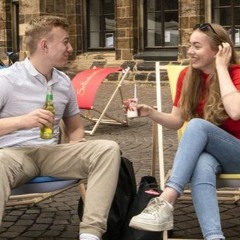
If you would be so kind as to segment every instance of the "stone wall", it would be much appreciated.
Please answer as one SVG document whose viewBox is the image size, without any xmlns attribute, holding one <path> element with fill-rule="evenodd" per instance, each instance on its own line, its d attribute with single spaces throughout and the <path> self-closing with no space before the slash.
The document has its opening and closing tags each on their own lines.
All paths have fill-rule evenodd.
<svg viewBox="0 0 240 240">
<path fill-rule="evenodd" d="M 55 15 L 65 17 L 68 19 L 70 25 L 70 29 L 69 33 L 72 44 L 73 42 L 73 47 L 76 51 L 73 56 L 77 55 L 77 49 L 81 49 L 81 40 L 82 36 L 80 31 L 81 27 L 80 8 L 81 10 L 81 1 L 77 0 L 50 0 L 52 1 L 46 0 L 20 0 L 20 7 L 19 11 L 20 23 L 20 42 L 22 43 L 20 55 L 21 59 L 25 58 L 27 54 L 26 47 L 24 44 L 24 33 L 27 22 L 28 22 L 33 18 L 40 15 Z"/>
<path fill-rule="evenodd" d="M 103 52 L 101 53 L 96 53 L 82 54 L 77 56 L 75 60 L 69 62 L 65 70 L 66 73 L 72 78 L 78 72 L 87 69 L 95 67 L 119 67 L 123 68 L 130 67 L 130 72 L 126 80 L 130 82 L 135 81 L 141 83 L 150 83 L 154 84 L 156 79 L 155 68 L 155 61 L 131 60 L 115 60 L 115 53 L 109 52 Z M 189 63 L 186 59 L 181 61 L 160 61 L 161 81 L 166 82 L 168 81 L 168 77 L 166 71 L 166 65 L 169 64 L 184 65 L 188 65 Z M 111 81 L 116 80 L 117 78 L 111 78 L 107 80 Z"/>
<path fill-rule="evenodd" d="M 5 52 L 8 50 L 8 46 L 11 45 L 11 37 L 10 39 L 11 31 L 11 22 L 10 5 L 9 1 L 4 0 L 0 0 L 0 59 L 4 62 L 6 62 L 6 56 Z"/>
<path fill-rule="evenodd" d="M 130 66 L 133 74 L 131 80 L 146 82 L 151 82 L 155 80 L 154 65 L 154 61 L 133 60 L 133 55 L 141 51 L 139 40 L 139 28 L 141 24 L 139 23 L 140 5 L 143 4 L 143 0 L 115 0 L 116 26 L 115 41 L 116 39 L 116 47 L 114 52 L 85 52 L 86 47 L 83 39 L 87 37 L 84 31 L 83 23 L 86 16 L 85 8 L 85 0 L 19 0 L 20 43 L 21 47 L 20 59 L 24 59 L 27 55 L 26 48 L 24 44 L 24 32 L 26 24 L 32 17 L 48 14 L 54 15 L 65 16 L 68 20 L 70 24 L 70 37 L 73 44 L 74 52 L 72 59 L 65 71 L 72 75 L 79 71 L 95 66 L 119 66 L 121 67 Z M 179 0 L 180 40 L 178 51 L 178 60 L 175 64 L 179 64 L 187 58 L 187 48 L 189 36 L 192 31 L 192 27 L 197 23 L 202 22 L 204 18 L 204 0 Z M 10 0 L 0 0 L 0 54 L 6 52 L 7 46 L 11 46 L 11 7 Z M 169 63 L 168 61 L 162 61 L 159 63 L 163 66 Z"/>
<path fill-rule="evenodd" d="M 120 60 L 121 59 L 127 60 L 131 60 L 136 49 L 136 36 L 134 36 L 135 30 L 137 27 L 136 23 L 133 16 L 137 16 L 136 12 L 137 8 L 136 6 L 138 1 L 134 0 L 118 0 L 120 1 L 115 1 L 116 5 L 116 59 Z"/>
<path fill-rule="evenodd" d="M 194 27 L 197 23 L 201 23 L 204 22 L 205 2 L 204 0 L 183 0 L 179 1 L 179 15 L 180 29 L 179 27 L 180 35 L 179 52 L 178 56 L 179 60 L 182 60 L 187 58 L 187 47 L 189 42 L 189 38 L 192 31 L 193 25 Z"/>
</svg>

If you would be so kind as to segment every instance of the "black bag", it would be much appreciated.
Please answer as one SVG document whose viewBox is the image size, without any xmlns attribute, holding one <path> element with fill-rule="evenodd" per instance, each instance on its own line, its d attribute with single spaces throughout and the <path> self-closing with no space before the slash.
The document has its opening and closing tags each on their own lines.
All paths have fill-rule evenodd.
<svg viewBox="0 0 240 240">
<path fill-rule="evenodd" d="M 135 198 L 136 194 L 136 184 L 135 175 L 133 167 L 132 162 L 126 158 L 122 156 L 121 158 L 121 162 L 118 182 L 114 198 L 112 203 L 107 222 L 107 231 L 102 235 L 102 240 L 124 240 L 121 236 L 123 229 L 126 224 L 126 220 L 129 211 Z M 83 213 L 83 202 L 81 198 L 80 198 L 78 206 L 78 214 L 81 221 Z M 111 181 L 111 179 L 108 180 Z"/>
<path fill-rule="evenodd" d="M 141 178 L 141 179 L 137 194 L 130 210 L 129 211 L 125 227 L 123 233 L 122 240 L 158 240 L 162 239 L 163 235 L 162 232 L 158 232 L 146 231 L 134 229 L 128 226 L 129 223 L 132 217 L 141 213 L 142 210 L 146 207 L 148 203 L 151 199 L 160 195 L 162 191 L 160 189 L 155 177 L 151 176 L 145 176 Z"/>
</svg>

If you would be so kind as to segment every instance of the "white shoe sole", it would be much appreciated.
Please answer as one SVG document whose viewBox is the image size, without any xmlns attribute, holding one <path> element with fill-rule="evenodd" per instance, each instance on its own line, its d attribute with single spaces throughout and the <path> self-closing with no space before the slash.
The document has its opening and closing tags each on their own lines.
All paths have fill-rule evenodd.
<svg viewBox="0 0 240 240">
<path fill-rule="evenodd" d="M 145 223 L 136 221 L 133 219 L 132 219 L 129 224 L 130 227 L 140 230 L 153 231 L 157 232 L 160 231 L 165 231 L 173 229 L 173 222 L 167 222 L 160 224 L 162 225 L 156 224 L 157 225 Z"/>
</svg>

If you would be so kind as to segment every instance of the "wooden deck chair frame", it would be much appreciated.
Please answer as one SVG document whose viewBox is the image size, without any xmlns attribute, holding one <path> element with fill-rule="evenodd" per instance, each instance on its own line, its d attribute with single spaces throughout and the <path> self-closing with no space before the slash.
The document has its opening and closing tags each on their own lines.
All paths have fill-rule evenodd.
<svg viewBox="0 0 240 240">
<path fill-rule="evenodd" d="M 85 200 L 85 186 L 87 181 L 85 180 L 71 179 L 67 180 L 65 179 L 61 179 L 49 176 L 39 176 L 34 178 L 29 182 L 18 187 L 12 190 L 11 194 L 5 208 L 18 208 L 28 206 L 32 206 L 45 200 L 50 199 L 59 194 L 76 186 L 79 186 L 79 192 L 81 197 Z M 64 143 L 69 142 L 65 135 L 65 127 L 62 121 L 60 124 L 60 143 Z"/>
<path fill-rule="evenodd" d="M 17 188 L 12 190 L 11 195 L 6 205 L 6 208 L 17 208 L 27 206 L 32 206 L 41 202 L 45 200 L 50 199 L 59 194 L 80 184 L 78 180 L 67 180 L 46 176 L 41 176 L 33 178 L 30 182 L 20 186 Z"/>
<path fill-rule="evenodd" d="M 217 191 L 219 201 L 234 203 L 240 199 L 240 174 L 221 174 L 217 176 L 217 180 L 218 188 L 226 187 L 228 189 L 221 189 Z M 164 189 L 166 180 L 169 176 L 170 172 L 165 175 L 164 165 L 163 142 L 162 126 L 153 122 L 153 150 L 152 167 L 152 171 L 153 177 L 155 174 L 156 157 L 157 147 L 158 149 L 159 168 L 160 178 L 160 183 L 161 189 Z M 186 66 L 176 65 L 167 65 L 166 68 L 169 77 L 169 81 L 172 98 L 174 100 L 177 81 L 179 74 Z M 161 101 L 161 87 L 160 66 L 158 61 L 155 65 L 156 77 L 156 83 L 157 105 L 157 110 L 162 112 Z M 185 190 L 183 195 L 188 195 L 180 198 L 179 200 L 191 200 L 190 190 Z M 164 230 L 163 235 L 163 240 L 179 240 L 184 238 L 168 238 L 168 232 Z M 178 138 L 180 138 L 183 132 L 186 125 L 184 125 L 183 128 L 178 131 Z M 195 239 L 185 239 L 188 240 L 197 240 Z"/>
<path fill-rule="evenodd" d="M 123 100 L 123 95 L 121 89 L 122 84 L 126 77 L 130 69 L 128 66 L 126 69 L 116 68 L 98 68 L 88 69 L 78 73 L 75 76 L 72 80 L 72 83 L 74 87 L 77 98 L 78 105 L 80 110 L 87 110 L 87 114 L 80 113 L 83 118 L 93 123 L 93 127 L 89 130 L 85 130 L 86 134 L 94 135 L 95 132 L 100 124 L 104 124 L 123 125 L 128 126 L 128 120 L 126 116 L 123 111 L 123 119 L 118 119 L 114 117 L 110 114 L 106 112 L 108 111 L 110 105 L 118 92 L 119 92 L 120 96 L 122 102 Z M 119 74 L 117 84 L 115 89 L 102 109 L 97 109 L 94 105 L 94 99 L 98 89 L 108 75 L 109 75 L 115 73 Z"/>
</svg>

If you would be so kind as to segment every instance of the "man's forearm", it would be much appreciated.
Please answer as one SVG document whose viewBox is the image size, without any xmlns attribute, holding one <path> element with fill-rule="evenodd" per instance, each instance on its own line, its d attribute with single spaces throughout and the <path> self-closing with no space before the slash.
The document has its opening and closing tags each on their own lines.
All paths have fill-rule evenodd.
<svg viewBox="0 0 240 240">
<path fill-rule="evenodd" d="M 18 117 L 4 118 L 0 119 L 0 136 L 13 132 L 17 130 L 22 129 L 24 128 L 23 121 L 21 121 L 21 116 L 16 116 Z"/>
</svg>

